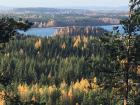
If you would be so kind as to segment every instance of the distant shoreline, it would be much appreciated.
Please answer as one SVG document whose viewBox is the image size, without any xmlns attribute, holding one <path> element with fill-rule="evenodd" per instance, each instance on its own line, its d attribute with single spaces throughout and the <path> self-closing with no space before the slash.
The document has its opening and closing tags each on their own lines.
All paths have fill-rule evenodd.
<svg viewBox="0 0 140 105">
<path fill-rule="evenodd" d="M 69 26 L 57 27 L 31 27 L 34 28 L 52 28 L 57 29 L 69 27 L 94 27 L 107 26 L 120 26 L 122 24 L 111 24 L 107 25 L 102 25 L 90 26 Z"/>
</svg>

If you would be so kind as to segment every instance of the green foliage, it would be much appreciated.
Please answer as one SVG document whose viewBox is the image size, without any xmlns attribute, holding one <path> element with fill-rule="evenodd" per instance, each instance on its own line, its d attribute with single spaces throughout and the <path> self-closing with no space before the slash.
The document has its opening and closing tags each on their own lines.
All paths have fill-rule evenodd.
<svg viewBox="0 0 140 105">
<path fill-rule="evenodd" d="M 125 26 L 124 27 L 125 33 L 131 35 L 132 34 L 136 34 L 138 30 L 139 32 L 140 30 L 140 1 L 138 0 L 130 0 L 129 5 L 130 9 L 129 13 L 129 17 L 126 19 L 121 21 L 121 24 Z"/>
<path fill-rule="evenodd" d="M 85 78 L 90 81 L 93 77 L 97 76 L 98 86 L 102 87 L 103 90 L 100 92 L 89 91 L 86 93 L 82 93 L 78 91 L 74 91 L 72 99 L 68 97 L 62 98 L 61 99 L 62 95 L 59 90 L 50 95 L 46 93 L 42 97 L 38 94 L 34 94 L 28 97 L 28 100 L 31 100 L 34 95 L 38 104 L 42 104 L 47 103 L 55 105 L 72 105 L 77 103 L 82 105 L 106 104 L 111 104 L 115 102 L 110 100 L 115 96 L 116 100 L 118 103 L 122 102 L 120 96 L 121 98 L 124 90 L 118 89 L 122 86 L 120 82 L 124 79 L 123 75 L 124 71 L 121 67 L 121 61 L 126 55 L 126 50 L 125 43 L 128 38 L 121 38 L 118 36 L 106 36 L 96 37 L 92 36 L 88 37 L 88 42 L 86 47 L 84 47 L 83 36 L 80 37 L 81 40 L 77 47 L 73 47 L 75 37 L 61 37 L 39 38 L 41 41 L 41 47 L 38 49 L 36 49 L 35 44 L 38 38 L 34 37 L 22 37 L 17 40 L 11 40 L 5 48 L 5 54 L 1 53 L 0 56 L 0 74 L 6 73 L 5 78 L 10 78 L 10 82 L 5 86 L 10 87 L 5 90 L 9 90 L 13 88 L 14 93 L 16 93 L 15 88 L 17 88 L 17 85 L 21 83 L 26 83 L 30 85 L 37 83 L 40 85 L 56 85 L 58 88 L 64 79 L 68 85 L 67 90 L 70 85 L 78 80 Z M 129 72 L 133 75 L 135 81 L 139 79 L 139 75 L 135 72 Z M 62 49 L 61 45 L 65 42 L 67 47 L 63 48 Z M 138 46 L 137 41 L 133 40 Z"/>
<path fill-rule="evenodd" d="M 9 42 L 9 41 L 15 34 L 17 29 L 22 30 L 26 30 L 31 27 L 32 23 L 31 23 L 27 21 L 23 22 L 21 19 L 18 21 L 17 21 L 12 18 L 7 18 L 9 17 L 0 19 L 0 43 L 4 43 Z"/>
</svg>

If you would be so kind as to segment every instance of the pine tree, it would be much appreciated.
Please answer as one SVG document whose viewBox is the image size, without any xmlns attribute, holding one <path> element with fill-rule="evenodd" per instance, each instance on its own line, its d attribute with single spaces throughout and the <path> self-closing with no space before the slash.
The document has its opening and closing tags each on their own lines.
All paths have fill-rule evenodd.
<svg viewBox="0 0 140 105">
<path fill-rule="evenodd" d="M 126 19 L 122 21 L 123 26 L 124 24 L 124 29 L 127 36 L 128 34 L 127 41 L 128 39 L 127 50 L 127 56 L 126 58 L 128 63 L 125 66 L 125 76 L 124 74 L 126 87 L 125 89 L 124 100 L 124 105 L 128 105 L 128 101 L 129 85 L 129 71 L 133 64 L 134 63 L 133 60 L 132 55 L 131 57 L 132 51 L 132 45 L 133 47 L 132 43 L 133 45 L 132 41 L 133 35 L 135 35 L 137 32 L 138 31 L 140 30 L 140 0 L 130 0 L 129 5 L 130 5 L 129 10 L 129 17 Z"/>
</svg>

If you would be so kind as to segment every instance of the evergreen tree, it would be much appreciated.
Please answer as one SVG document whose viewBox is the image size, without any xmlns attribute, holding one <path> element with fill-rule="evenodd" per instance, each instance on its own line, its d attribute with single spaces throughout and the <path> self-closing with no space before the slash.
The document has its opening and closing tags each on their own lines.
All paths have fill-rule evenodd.
<svg viewBox="0 0 140 105">
<path fill-rule="evenodd" d="M 9 17 L 0 19 L 0 43 L 5 43 L 9 41 L 14 35 L 15 37 L 16 31 L 17 29 L 27 31 L 25 30 L 29 29 L 31 26 L 33 24 L 28 21 L 22 21 L 21 19 L 18 21 L 17 21 L 12 18 L 7 18 Z"/>
<path fill-rule="evenodd" d="M 124 24 L 124 29 L 127 36 L 128 34 L 127 41 L 128 42 L 126 46 L 127 46 L 127 53 L 126 57 L 127 63 L 125 65 L 125 76 L 124 74 L 126 87 L 125 89 L 124 100 L 124 105 L 128 105 L 128 101 L 129 89 L 129 73 L 130 67 L 131 69 L 134 64 L 133 58 L 132 55 L 132 50 L 133 52 L 132 46 L 134 46 L 132 42 L 133 36 L 134 35 L 140 30 L 140 0 L 130 0 L 129 5 L 130 5 L 129 12 L 129 17 L 126 19 L 122 21 L 123 26 Z"/>
</svg>

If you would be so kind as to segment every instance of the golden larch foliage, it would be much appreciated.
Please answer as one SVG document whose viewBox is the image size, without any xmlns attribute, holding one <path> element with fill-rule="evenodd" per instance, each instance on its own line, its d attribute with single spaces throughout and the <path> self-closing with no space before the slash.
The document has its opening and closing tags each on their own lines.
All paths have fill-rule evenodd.
<svg viewBox="0 0 140 105">
<path fill-rule="evenodd" d="M 92 90 L 95 91 L 99 90 L 100 89 L 97 83 L 97 78 L 95 77 L 94 76 L 93 81 L 91 84 Z"/>
<path fill-rule="evenodd" d="M 83 41 L 84 43 L 88 43 L 88 37 L 84 36 L 83 37 Z"/>
<path fill-rule="evenodd" d="M 88 80 L 86 79 L 81 78 L 83 79 L 80 81 L 81 88 L 86 92 L 88 92 L 90 85 Z"/>
<path fill-rule="evenodd" d="M 73 86 L 74 89 L 86 92 L 88 92 L 90 85 L 89 81 L 87 79 L 83 79 L 83 77 L 80 82 L 78 80 Z"/>
<path fill-rule="evenodd" d="M 30 93 L 29 87 L 25 84 L 24 85 L 20 84 L 19 85 L 18 87 L 17 87 L 19 95 L 20 95 L 21 99 L 25 100 L 29 95 Z"/>
<path fill-rule="evenodd" d="M 96 83 L 97 85 L 97 78 L 95 76 L 93 79 L 93 83 Z"/>
<path fill-rule="evenodd" d="M 66 81 L 64 79 L 63 81 L 60 85 L 60 89 L 63 89 L 67 87 Z"/>
<path fill-rule="evenodd" d="M 87 48 L 88 42 L 88 38 L 85 36 L 83 36 L 83 38 L 84 48 Z"/>
<path fill-rule="evenodd" d="M 67 90 L 66 92 L 67 85 L 64 79 L 63 81 L 60 85 L 60 89 L 61 93 L 63 96 L 64 97 L 68 96 L 67 95 Z"/>
<path fill-rule="evenodd" d="M 81 42 L 81 40 L 80 36 L 78 36 L 74 38 L 74 42 L 73 47 L 78 47 Z"/>
<path fill-rule="evenodd" d="M 73 86 L 73 88 L 77 90 L 81 90 L 81 85 L 78 80 L 77 81 Z"/>
<path fill-rule="evenodd" d="M 46 93 L 47 91 L 47 87 L 46 86 L 42 87 L 44 86 L 41 87 L 37 84 L 36 84 L 32 86 L 30 90 L 34 93 L 42 95 Z"/>
<path fill-rule="evenodd" d="M 0 93 L 0 105 L 5 105 L 5 100 L 4 99 L 5 93 L 6 92 L 2 91 Z"/>
<path fill-rule="evenodd" d="M 39 94 L 42 95 L 46 92 L 46 88 L 39 88 Z"/>
<path fill-rule="evenodd" d="M 121 64 L 128 64 L 128 60 L 126 59 L 122 59 L 121 62 Z"/>
<path fill-rule="evenodd" d="M 67 45 L 66 45 L 65 41 L 61 46 L 62 49 L 65 49 Z"/>
<path fill-rule="evenodd" d="M 38 84 L 34 84 L 31 88 L 31 91 L 37 94 L 38 93 L 39 93 L 40 86 L 39 88 Z"/>
<path fill-rule="evenodd" d="M 68 92 L 68 96 L 71 100 L 73 97 L 73 88 L 71 86 Z"/>
<path fill-rule="evenodd" d="M 42 39 L 38 39 L 35 43 L 35 48 L 37 49 L 41 48 L 42 43 L 41 40 Z"/>
<path fill-rule="evenodd" d="M 56 90 L 57 90 L 56 86 L 54 85 L 50 86 L 49 86 L 47 91 L 48 91 L 49 96 L 50 95 Z"/>
</svg>

